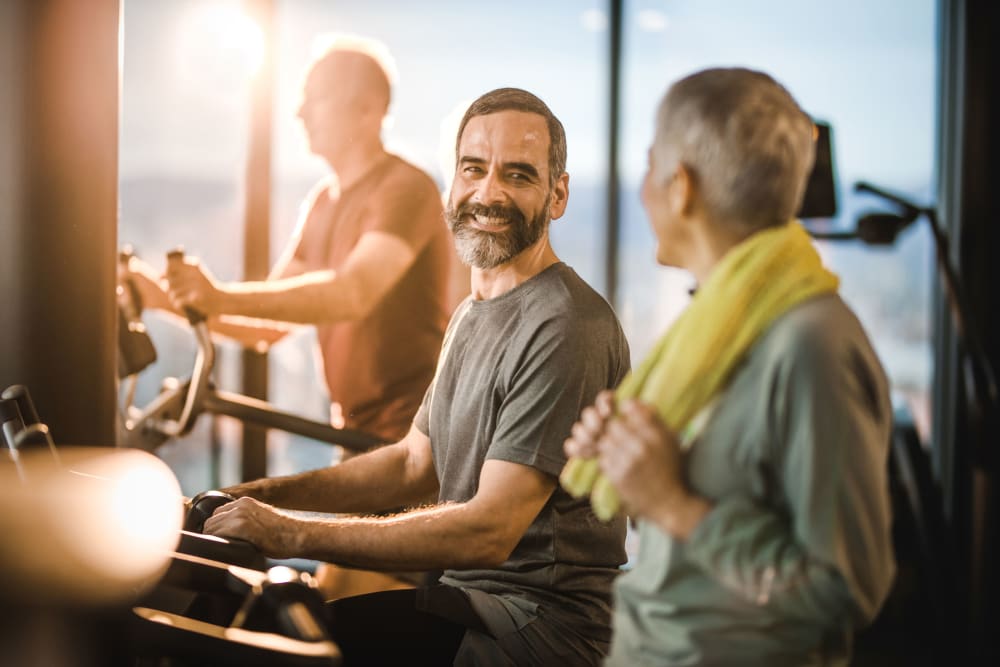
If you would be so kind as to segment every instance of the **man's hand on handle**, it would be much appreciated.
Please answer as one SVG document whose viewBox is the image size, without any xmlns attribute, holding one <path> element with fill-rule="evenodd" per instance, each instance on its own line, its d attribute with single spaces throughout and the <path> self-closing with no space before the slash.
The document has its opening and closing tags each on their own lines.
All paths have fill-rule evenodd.
<svg viewBox="0 0 1000 667">
<path fill-rule="evenodd" d="M 266 504 L 249 497 L 243 497 L 218 508 L 205 522 L 203 533 L 216 536 L 241 540 L 252 543 L 266 556 L 274 558 L 289 558 L 297 555 L 296 541 L 298 520 Z"/>
<path fill-rule="evenodd" d="M 176 310 L 183 312 L 185 307 L 191 308 L 200 313 L 207 315 L 219 314 L 222 309 L 222 292 L 217 281 L 197 258 L 186 257 L 182 260 L 168 262 L 165 276 L 169 287 L 169 297 Z"/>
</svg>

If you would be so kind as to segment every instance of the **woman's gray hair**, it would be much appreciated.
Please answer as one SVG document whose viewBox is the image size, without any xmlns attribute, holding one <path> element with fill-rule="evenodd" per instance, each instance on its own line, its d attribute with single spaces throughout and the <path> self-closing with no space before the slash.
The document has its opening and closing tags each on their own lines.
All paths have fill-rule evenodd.
<svg viewBox="0 0 1000 667">
<path fill-rule="evenodd" d="M 678 162 L 684 164 L 691 174 L 709 216 L 722 223 L 744 225 L 757 228 L 781 224 L 793 218 L 799 209 L 814 158 L 815 125 L 784 87 L 765 73 L 739 68 L 718 68 L 700 71 L 676 82 L 669 88 L 658 109 L 656 134 L 652 150 L 656 161 L 655 179 L 661 182 L 672 174 Z"/>
</svg>

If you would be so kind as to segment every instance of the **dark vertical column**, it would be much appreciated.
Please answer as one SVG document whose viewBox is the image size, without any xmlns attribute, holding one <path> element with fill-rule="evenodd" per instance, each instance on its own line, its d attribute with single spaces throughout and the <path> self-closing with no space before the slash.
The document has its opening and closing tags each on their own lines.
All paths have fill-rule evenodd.
<svg viewBox="0 0 1000 667">
<path fill-rule="evenodd" d="M 986 0 L 946 0 L 941 4 L 942 84 L 941 130 L 939 145 L 941 212 L 952 240 L 953 260 L 958 265 L 970 316 L 967 326 L 975 329 L 995 370 L 1000 362 L 1000 269 L 995 257 L 1000 244 L 1000 201 L 995 190 L 1000 174 L 1000 134 L 995 123 L 1000 114 L 1000 81 L 992 64 L 998 55 L 995 36 L 1000 28 L 1000 4 Z M 998 554 L 998 505 L 997 480 L 1000 446 L 1000 410 L 983 395 L 984 419 L 978 419 L 961 379 L 960 355 L 969 352 L 956 337 L 943 301 L 939 297 L 936 360 L 935 437 L 940 453 L 943 490 L 960 560 L 955 575 L 961 586 L 965 616 L 959 621 L 966 634 L 958 639 L 961 647 L 968 649 L 967 664 L 991 664 L 1000 659 L 1000 638 L 995 631 L 1000 592 L 1000 582 L 995 565 Z"/>
<path fill-rule="evenodd" d="M 951 239 L 957 237 L 962 208 L 960 196 L 961 170 L 961 114 L 964 91 L 964 18 L 963 3 L 944 0 L 939 9 L 939 103 L 938 114 L 939 134 L 937 144 L 938 182 L 938 205 L 942 226 Z M 934 292 L 935 328 L 935 374 L 933 386 L 934 413 L 932 437 L 935 471 L 942 481 L 946 518 L 955 521 L 963 510 L 954 506 L 958 498 L 951 492 L 950 481 L 960 466 L 956 460 L 955 438 L 958 385 L 957 371 L 959 364 L 954 332 L 942 283 L 938 281 Z M 953 257 L 949 258 L 955 266 L 958 243 L 951 243 Z"/>
<path fill-rule="evenodd" d="M 609 70 L 608 113 L 607 196 L 607 218 L 605 244 L 605 294 L 611 305 L 615 306 L 617 302 L 618 264 L 620 226 L 619 149 L 619 116 L 621 103 L 622 19 L 624 0 L 610 0 L 608 4 L 609 14 L 609 45 L 608 64 Z"/>
<path fill-rule="evenodd" d="M 246 10 L 262 29 L 265 42 L 265 54 L 252 86 L 250 140 L 249 144 L 246 179 L 244 263 L 244 277 L 248 280 L 266 279 L 270 265 L 270 210 L 272 117 L 274 66 L 274 24 L 275 9 L 273 0 L 245 0 Z M 267 458 L 266 429 L 245 423 L 243 429 L 242 463 L 241 478 L 247 480 L 266 476 Z M 243 353 L 243 394 L 264 400 L 267 399 L 268 378 L 266 354 L 247 349 Z"/>
<path fill-rule="evenodd" d="M 959 254 L 969 306 L 981 340 L 985 342 L 985 353 L 995 369 L 1000 361 L 1000 297 L 996 287 L 1000 282 L 996 254 L 1000 244 L 1000 202 L 996 190 L 1000 172 L 1000 132 L 995 125 L 1000 113 L 1000 84 L 994 64 L 998 49 L 996 36 L 1000 30 L 1000 5 L 986 0 L 968 0 L 966 10 L 964 124 L 962 177 L 960 195 L 963 209 Z M 995 565 L 998 554 L 998 504 L 997 481 L 1000 441 L 1000 417 L 997 403 L 982 405 L 987 413 L 984 420 L 969 419 L 969 396 L 963 396 L 969 445 L 970 482 L 968 486 L 970 515 L 969 520 L 970 574 L 972 643 L 975 661 L 987 664 L 1000 659 L 1000 640 L 995 631 L 996 614 L 1000 613 L 1000 582 Z"/>
<path fill-rule="evenodd" d="M 119 79 L 119 0 L 7 0 L 3 4 L 0 34 L 0 147 L 0 339 L 0 389 L 15 383 L 28 385 L 40 414 L 60 444 L 115 445 L 116 366 L 115 257 L 116 246 Z"/>
</svg>

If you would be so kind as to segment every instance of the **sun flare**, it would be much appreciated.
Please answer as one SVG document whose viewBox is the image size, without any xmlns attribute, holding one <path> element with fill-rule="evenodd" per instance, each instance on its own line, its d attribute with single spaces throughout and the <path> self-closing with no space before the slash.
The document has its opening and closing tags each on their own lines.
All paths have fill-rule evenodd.
<svg viewBox="0 0 1000 667">
<path fill-rule="evenodd" d="M 187 64 L 202 70 L 207 69 L 219 77 L 250 78 L 259 70 L 265 55 L 265 43 L 263 29 L 242 9 L 240 2 L 200 2 L 185 18 L 181 31 L 180 49 L 182 58 Z"/>
</svg>

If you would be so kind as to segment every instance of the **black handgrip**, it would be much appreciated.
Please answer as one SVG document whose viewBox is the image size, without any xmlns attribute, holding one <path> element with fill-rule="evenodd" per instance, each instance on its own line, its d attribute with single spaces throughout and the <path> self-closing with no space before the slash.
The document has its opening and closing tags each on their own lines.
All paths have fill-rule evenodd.
<svg viewBox="0 0 1000 667">
<path fill-rule="evenodd" d="M 122 307 L 118 309 L 118 378 L 122 379 L 137 374 L 156 361 L 157 357 L 155 347 L 143 322 L 130 320 Z"/>
<path fill-rule="evenodd" d="M 20 412 L 16 402 L 13 399 L 3 398 L 0 401 L 0 423 L 16 420 L 23 425 Z"/>
<path fill-rule="evenodd" d="M 212 515 L 217 508 L 236 500 L 234 496 L 218 490 L 207 490 L 196 495 L 190 500 L 188 511 L 183 524 L 183 529 L 190 532 L 199 533 L 203 531 L 205 521 Z"/>
<path fill-rule="evenodd" d="M 22 451 L 37 449 L 45 449 L 54 452 L 54 442 L 46 424 L 36 423 L 27 426 L 15 435 L 13 444 L 15 449 Z"/>
<path fill-rule="evenodd" d="M 40 419 L 34 405 L 29 392 L 25 385 L 17 384 L 9 387 L 0 395 L 1 398 L 15 401 L 20 412 L 21 417 L 25 426 L 32 424 L 40 423 Z"/>
<path fill-rule="evenodd" d="M 183 309 L 185 315 L 192 326 L 202 323 L 207 319 L 205 314 L 193 307 L 184 305 Z M 168 264 L 179 261 L 183 261 L 185 253 L 181 246 L 167 252 L 167 258 Z"/>
<path fill-rule="evenodd" d="M 0 398 L 0 438 L 10 449 L 16 449 L 16 444 L 17 435 L 23 431 L 25 427 L 16 400 L 5 398 Z"/>
</svg>

